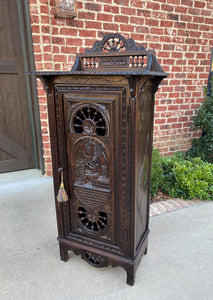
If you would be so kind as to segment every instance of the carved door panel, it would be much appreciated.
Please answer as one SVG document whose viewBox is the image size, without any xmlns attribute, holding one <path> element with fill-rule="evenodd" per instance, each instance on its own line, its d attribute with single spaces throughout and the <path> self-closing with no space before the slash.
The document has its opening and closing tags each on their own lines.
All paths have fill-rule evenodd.
<svg viewBox="0 0 213 300">
<path fill-rule="evenodd" d="M 89 93 L 86 91 L 73 92 L 63 91 L 65 139 L 66 143 L 65 147 L 66 154 L 67 184 L 70 196 L 71 234 L 73 238 L 81 236 L 84 238 L 95 238 L 96 242 L 106 242 L 111 245 L 112 252 L 118 252 L 122 247 L 122 236 L 123 232 L 119 233 L 122 223 L 122 208 L 121 183 L 122 158 L 121 147 L 122 139 L 120 130 L 122 122 L 122 96 L 124 101 L 126 101 L 125 88 L 117 88 L 117 91 L 113 91 L 109 88 L 102 92 L 95 90 Z"/>
</svg>

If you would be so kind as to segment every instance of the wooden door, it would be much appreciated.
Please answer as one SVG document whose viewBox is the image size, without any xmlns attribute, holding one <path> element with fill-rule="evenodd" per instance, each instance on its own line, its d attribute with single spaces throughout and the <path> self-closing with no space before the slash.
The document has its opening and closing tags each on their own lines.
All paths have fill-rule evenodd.
<svg viewBox="0 0 213 300">
<path fill-rule="evenodd" d="M 29 114 L 29 104 L 31 100 L 29 98 L 29 87 L 27 84 L 27 79 L 24 73 L 25 71 L 26 55 L 24 55 L 24 49 L 25 45 L 24 40 L 24 35 L 22 27 L 21 11 L 20 6 L 20 0 L 0 0 L 0 172 L 6 172 L 30 168 L 34 167 L 33 149 L 31 124 Z"/>
<path fill-rule="evenodd" d="M 65 78 L 57 76 L 54 82 L 55 94 L 55 104 L 50 98 L 49 112 L 51 116 L 50 131 L 53 135 L 51 141 L 51 145 L 54 150 L 53 165 L 54 172 L 60 168 L 64 169 L 64 182 L 69 198 L 66 209 L 63 213 L 64 220 L 60 222 L 60 212 L 57 206 L 59 237 L 68 234 L 71 239 L 81 241 L 87 241 L 91 244 L 91 240 L 94 239 L 96 247 L 122 255 L 129 252 L 127 238 L 129 230 L 129 218 L 126 222 L 126 210 L 130 211 L 131 202 L 127 196 L 126 180 L 127 176 L 127 150 L 123 151 L 121 145 L 126 149 L 128 140 L 127 114 L 128 100 L 127 80 L 121 77 L 108 77 L 70 76 Z M 57 126 L 57 144 L 54 132 L 54 126 Z M 57 194 L 58 185 L 55 181 Z M 55 115 L 57 119 L 53 122 Z"/>
</svg>

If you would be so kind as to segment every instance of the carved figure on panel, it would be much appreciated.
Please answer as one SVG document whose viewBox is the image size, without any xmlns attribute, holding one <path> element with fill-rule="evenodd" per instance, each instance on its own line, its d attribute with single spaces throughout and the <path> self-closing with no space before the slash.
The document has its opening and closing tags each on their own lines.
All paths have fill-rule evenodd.
<svg viewBox="0 0 213 300">
<path fill-rule="evenodd" d="M 105 145 L 98 140 L 94 138 L 87 137 L 78 139 L 74 146 L 74 151 L 75 155 L 74 160 L 74 189 L 75 193 L 80 200 L 84 203 L 91 206 L 99 206 L 104 203 L 108 199 L 109 195 L 110 184 L 109 175 L 109 155 Z"/>
</svg>

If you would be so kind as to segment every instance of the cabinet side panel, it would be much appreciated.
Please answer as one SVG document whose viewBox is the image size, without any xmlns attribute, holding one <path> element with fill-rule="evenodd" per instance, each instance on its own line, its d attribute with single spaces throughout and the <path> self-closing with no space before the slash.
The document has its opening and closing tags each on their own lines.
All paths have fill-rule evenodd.
<svg viewBox="0 0 213 300">
<path fill-rule="evenodd" d="M 136 219 L 135 217 L 136 225 L 136 247 L 139 244 L 146 230 L 147 220 L 147 213 L 149 202 L 149 189 L 150 175 L 149 173 L 151 161 L 152 141 L 152 133 L 153 111 L 154 104 L 153 89 L 152 83 L 150 81 L 146 81 L 142 86 L 138 94 L 137 113 L 136 120 L 136 136 L 137 134 L 136 143 Z"/>
</svg>

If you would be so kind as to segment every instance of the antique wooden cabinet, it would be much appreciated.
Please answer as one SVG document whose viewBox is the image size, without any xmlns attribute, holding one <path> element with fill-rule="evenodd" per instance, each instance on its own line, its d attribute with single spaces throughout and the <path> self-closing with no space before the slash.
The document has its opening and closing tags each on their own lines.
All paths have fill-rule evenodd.
<svg viewBox="0 0 213 300">
<path fill-rule="evenodd" d="M 94 266 L 99 267 L 110 265 L 123 267 L 127 273 L 127 284 L 134 285 L 135 272 L 142 255 L 147 253 L 148 238 L 150 177 L 154 105 L 154 96 L 159 84 L 167 75 L 160 66 L 152 50 L 146 51 L 143 46 L 137 46 L 132 39 L 126 39 L 118 34 L 108 34 L 102 41 L 96 42 L 91 50 L 87 50 L 82 54 L 77 54 L 76 61 L 70 72 L 36 72 L 37 77 L 41 79 L 47 92 L 53 166 L 53 171 L 58 229 L 58 237 L 61 259 L 67 261 L 69 249 Z"/>
</svg>

